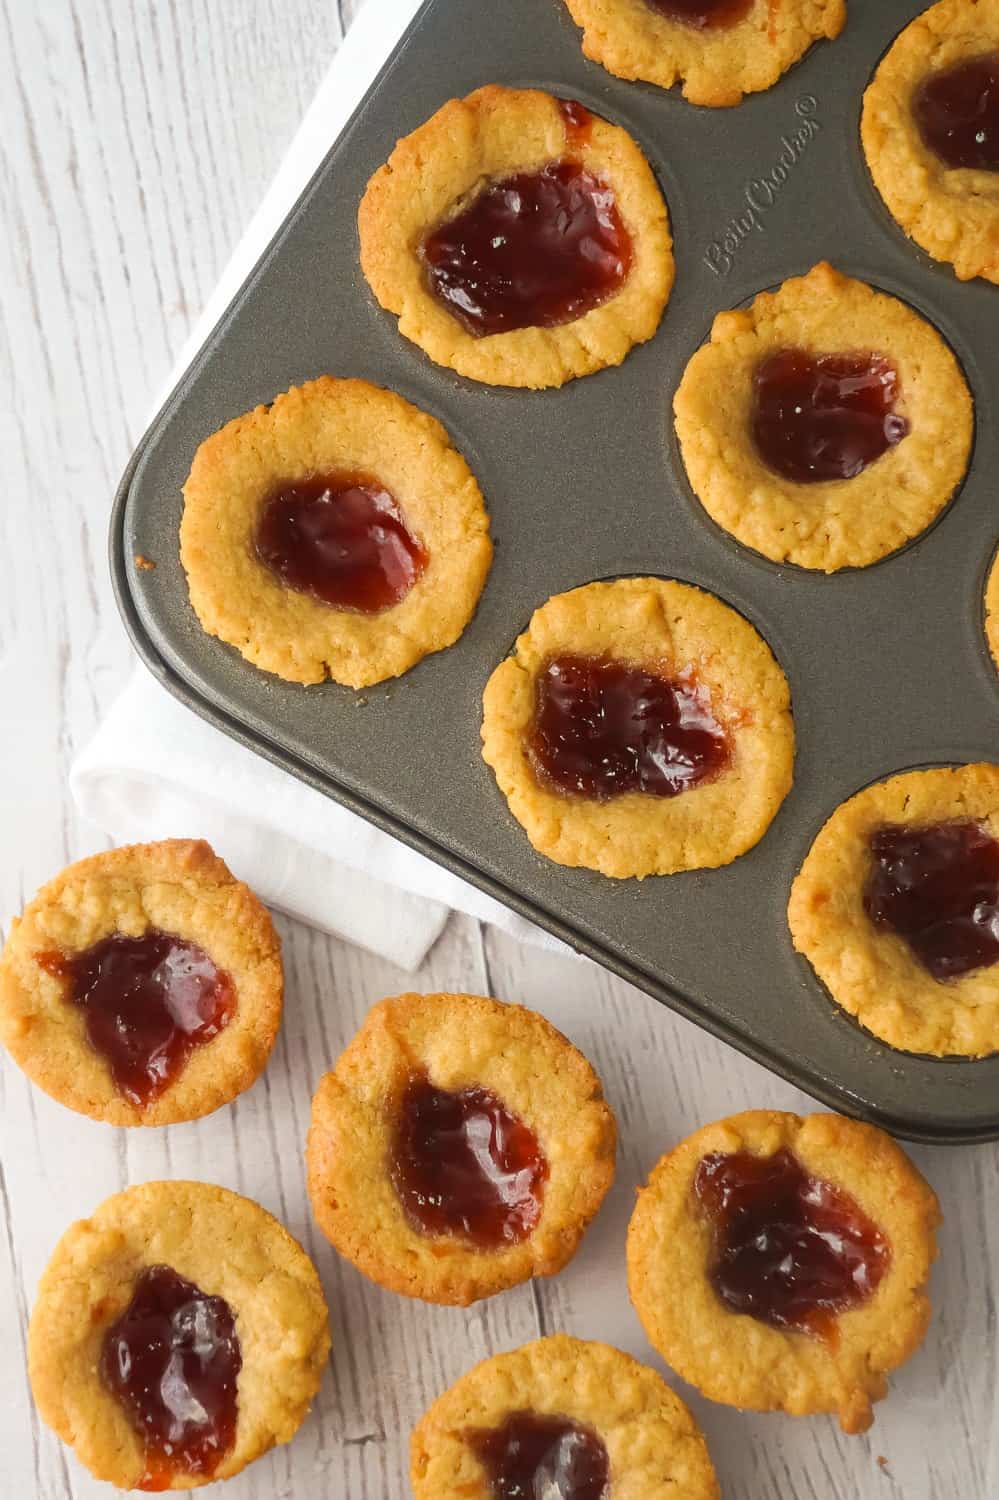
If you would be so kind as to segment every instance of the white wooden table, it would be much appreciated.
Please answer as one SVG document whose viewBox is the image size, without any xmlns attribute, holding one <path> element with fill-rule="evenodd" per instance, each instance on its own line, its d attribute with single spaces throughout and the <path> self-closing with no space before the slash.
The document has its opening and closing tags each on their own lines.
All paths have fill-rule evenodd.
<svg viewBox="0 0 999 1500">
<path fill-rule="evenodd" d="M 665 1147 L 700 1123 L 751 1104 L 808 1108 L 804 1097 L 598 969 L 531 951 L 466 919 L 453 919 L 416 980 L 349 946 L 282 922 L 289 985 L 285 1024 L 268 1074 L 247 1096 L 203 1122 L 151 1132 L 114 1131 L 71 1115 L 35 1090 L 6 1058 L 0 1071 L 0 1497 L 4 1500 L 66 1500 L 107 1494 L 36 1419 L 24 1372 L 25 1326 L 40 1271 L 62 1229 L 128 1183 L 163 1176 L 206 1178 L 246 1193 L 280 1216 L 316 1257 L 331 1302 L 335 1347 L 317 1406 L 294 1443 L 254 1465 L 224 1491 L 228 1500 L 405 1500 L 407 1432 L 431 1398 L 477 1359 L 556 1328 L 605 1339 L 652 1359 L 624 1290 L 623 1235 L 635 1187 Z M 349 0 L 0 0 L 0 202 L 0 416 L 4 475 L 0 534 L 0 926 L 60 866 L 101 846 L 99 834 L 78 822 L 66 792 L 67 768 L 128 671 L 131 655 L 113 605 L 104 558 L 108 503 L 155 391 L 270 177 L 353 12 Z M 596 1062 L 623 1130 L 617 1186 L 575 1262 L 555 1281 L 523 1288 L 464 1312 L 413 1305 L 370 1286 L 319 1239 L 308 1217 L 301 1156 L 311 1090 L 374 1000 L 407 987 L 472 989 L 518 999 L 551 1015 Z M 846 1439 L 829 1419 L 741 1416 L 684 1391 L 706 1431 L 728 1500 L 996 1500 L 999 1495 L 999 1148 L 913 1152 L 942 1197 L 947 1220 L 933 1289 L 937 1313 L 924 1349 L 898 1377 L 868 1437 Z"/>
</svg>

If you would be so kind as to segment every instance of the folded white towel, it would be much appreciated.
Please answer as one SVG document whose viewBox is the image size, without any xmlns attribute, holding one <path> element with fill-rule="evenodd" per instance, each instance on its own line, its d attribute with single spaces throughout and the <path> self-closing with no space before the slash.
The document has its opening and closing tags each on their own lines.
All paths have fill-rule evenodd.
<svg viewBox="0 0 999 1500">
<path fill-rule="evenodd" d="M 523 938 L 563 947 L 498 903 L 226 737 L 188 711 L 143 670 L 138 668 L 95 736 L 76 761 L 71 774 L 72 791 L 80 813 L 118 841 L 179 836 L 202 836 L 270 905 L 383 956 L 408 970 L 418 967 L 453 908 L 501 926 Z M 269 192 L 235 252 L 179 360 L 168 390 L 193 358 L 342 129 L 417 8 L 421 0 L 377 0 L 364 8 L 335 58 Z"/>
</svg>

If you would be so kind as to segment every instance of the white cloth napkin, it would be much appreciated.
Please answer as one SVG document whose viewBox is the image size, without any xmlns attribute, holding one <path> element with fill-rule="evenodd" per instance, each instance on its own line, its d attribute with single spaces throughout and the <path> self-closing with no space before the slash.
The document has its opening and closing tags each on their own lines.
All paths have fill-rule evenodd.
<svg viewBox="0 0 999 1500">
<path fill-rule="evenodd" d="M 563 946 L 498 903 L 226 737 L 188 711 L 140 667 L 72 768 L 70 785 L 80 813 L 118 841 L 181 836 L 203 837 L 273 907 L 379 954 L 407 970 L 418 967 L 453 908 L 498 925 L 520 937 L 558 947 Z M 371 0 L 350 30 L 314 100 L 265 199 L 241 241 L 180 356 L 165 396 L 195 355 L 335 140 L 420 4 L 420 0 Z"/>
</svg>

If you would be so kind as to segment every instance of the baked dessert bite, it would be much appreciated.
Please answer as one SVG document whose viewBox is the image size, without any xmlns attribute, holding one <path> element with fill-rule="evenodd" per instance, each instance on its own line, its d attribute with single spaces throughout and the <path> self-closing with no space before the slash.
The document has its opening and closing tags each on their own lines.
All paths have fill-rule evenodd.
<svg viewBox="0 0 999 1500">
<path fill-rule="evenodd" d="M 110 850 L 73 864 L 42 888 L 14 923 L 0 957 L 0 1039 L 35 1084 L 67 1107 L 114 1125 L 162 1125 L 201 1117 L 234 1099 L 254 1082 L 268 1060 L 281 1018 L 283 985 L 280 945 L 268 912 L 203 841 L 168 840 Z"/>
<path fill-rule="evenodd" d="M 492 559 L 488 518 L 479 486 L 442 425 L 395 393 L 362 381 L 321 376 L 230 422 L 199 446 L 185 487 L 179 546 L 193 607 L 204 630 L 234 647 L 252 664 L 292 682 L 311 684 L 329 679 L 357 689 L 400 675 L 427 654 L 454 644 L 473 614 Z"/>
<path fill-rule="evenodd" d="M 447 104 L 395 147 L 390 159 L 370 180 L 358 213 L 362 269 L 380 305 L 399 317 L 399 331 L 438 363 L 485 383 L 530 388 L 551 387 L 622 361 L 633 345 L 652 338 L 665 308 L 674 276 L 667 210 L 655 178 L 639 147 L 624 130 L 590 113 L 582 105 L 535 90 L 489 86 Z"/>
<path fill-rule="evenodd" d="M 999 670 L 999 552 L 990 567 L 986 587 L 984 603 L 985 615 L 984 623 L 986 639 L 994 663 Z"/>
<path fill-rule="evenodd" d="M 972 399 L 956 358 L 936 330 L 905 304 L 821 263 L 805 276 L 787 281 L 775 292 L 760 293 L 748 309 L 722 312 L 715 317 L 710 340 L 690 359 L 674 400 L 677 436 L 692 489 L 712 519 L 738 540 L 771 560 L 829 572 L 876 562 L 925 530 L 949 502 L 967 471 L 973 431 Z"/>
<path fill-rule="evenodd" d="M 685 584 L 653 578 L 624 578 L 584 586 L 547 600 L 487 683 L 483 699 L 482 750 L 513 813 L 538 851 L 559 864 L 590 868 L 617 879 L 727 864 L 761 839 L 791 785 L 795 741 L 786 679 L 765 642 L 744 618 L 712 595 Z"/>
<path fill-rule="evenodd" d="M 999 12 L 993 0 L 939 0 L 903 30 L 883 58 L 864 96 L 861 131 L 864 153 L 875 186 L 901 229 L 935 260 L 951 264 L 958 279 L 982 278 L 999 283 Z"/>
<path fill-rule="evenodd" d="M 71 1225 L 58 1244 L 41 1279 L 28 1334 L 29 1376 L 41 1418 L 69 1445 L 94 1476 L 122 1489 L 181 1490 L 232 1477 L 270 1448 L 293 1438 L 316 1395 L 330 1345 L 326 1304 L 316 1271 L 300 1246 L 271 1215 L 243 1196 L 203 1183 L 175 1181 L 134 1186 L 106 1200 L 90 1218 Z"/>
<path fill-rule="evenodd" d="M 666 89 L 682 82 L 684 97 L 694 104 L 717 107 L 738 105 L 745 94 L 768 89 L 821 38 L 836 38 L 846 21 L 846 0 L 712 0 L 565 0 L 571 16 L 583 30 L 583 53 L 620 78 L 650 82 Z"/>
<path fill-rule="evenodd" d="M 639 1500 L 668 1494 L 671 1500 L 717 1500 L 720 1493 L 705 1442 L 689 1411 L 657 1372 L 609 1346 L 556 1334 L 481 1362 L 438 1398 L 413 1431 L 411 1443 L 411 1479 L 416 1500 L 611 1500 L 612 1495 Z"/>
<path fill-rule="evenodd" d="M 862 790 L 835 810 L 815 840 L 791 889 L 788 916 L 794 946 L 807 957 L 834 1000 L 873 1034 L 894 1047 L 923 1054 L 983 1056 L 999 1050 L 999 766 L 983 763 L 899 774 Z"/>
<path fill-rule="evenodd" d="M 315 1094 L 307 1150 L 308 1190 L 318 1224 L 335 1248 L 369 1278 L 394 1292 L 436 1303 L 466 1305 L 536 1276 L 553 1275 L 570 1260 L 613 1179 L 617 1128 L 595 1072 L 583 1056 L 541 1016 L 524 1008 L 483 997 L 454 994 L 407 994 L 379 1002 Z"/>
<path fill-rule="evenodd" d="M 863 1432 L 872 1421 L 871 1403 L 887 1394 L 887 1375 L 911 1355 L 924 1338 L 931 1311 L 925 1287 L 936 1252 L 935 1232 L 940 1220 L 937 1198 L 899 1147 L 883 1131 L 830 1113 L 805 1116 L 763 1110 L 742 1113 L 702 1128 L 662 1158 L 641 1190 L 628 1231 L 627 1255 L 630 1296 L 651 1343 L 675 1370 L 710 1399 L 745 1409 L 804 1415 L 833 1411 L 847 1433 Z"/>
</svg>

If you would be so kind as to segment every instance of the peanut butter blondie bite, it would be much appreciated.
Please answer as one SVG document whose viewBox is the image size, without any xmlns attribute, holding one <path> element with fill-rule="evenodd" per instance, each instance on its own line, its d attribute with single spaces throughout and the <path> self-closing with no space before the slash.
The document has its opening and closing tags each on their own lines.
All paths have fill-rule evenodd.
<svg viewBox="0 0 999 1500">
<path fill-rule="evenodd" d="M 924 1337 L 931 1313 L 925 1287 L 936 1251 L 935 1230 L 940 1221 L 937 1198 L 898 1146 L 879 1129 L 827 1113 L 803 1117 L 774 1111 L 750 1111 L 706 1126 L 661 1159 L 640 1194 L 629 1228 L 627 1254 L 630 1295 L 651 1343 L 678 1373 L 712 1400 L 749 1410 L 782 1410 L 796 1416 L 833 1411 L 848 1434 L 865 1430 L 872 1421 L 871 1403 L 887 1394 L 887 1375 L 911 1355 Z"/>
<path fill-rule="evenodd" d="M 537 610 L 511 655 L 494 670 L 483 695 L 482 751 L 513 814 L 537 851 L 560 864 L 590 868 L 619 879 L 727 864 L 761 839 L 791 786 L 794 738 L 787 681 L 764 640 L 741 615 L 705 591 L 652 577 L 590 584 L 550 599 Z"/>
<path fill-rule="evenodd" d="M 676 1500 L 718 1500 L 720 1492 L 703 1437 L 686 1407 L 657 1372 L 608 1345 L 558 1335 L 541 1339 L 478 1364 L 437 1400 L 412 1432 L 411 1477 L 416 1500 L 591 1500 L 650 1500 L 661 1496 Z"/>
<path fill-rule="evenodd" d="M 337 1250 L 373 1280 L 390 1290 L 431 1302 L 465 1305 L 531 1278 L 554 1274 L 569 1261 L 613 1180 L 617 1128 L 597 1077 L 587 1060 L 542 1017 L 522 1007 L 483 997 L 454 994 L 407 994 L 376 1004 L 361 1029 L 315 1093 L 307 1153 L 309 1195 L 318 1223 Z"/>
<path fill-rule="evenodd" d="M 951 264 L 958 279 L 982 278 L 999 283 L 999 9 L 993 0 L 939 0 L 903 30 L 884 57 L 864 97 L 861 132 L 864 151 L 872 178 L 888 209 L 903 231 L 936 260 Z"/>
<path fill-rule="evenodd" d="M 253 1083 L 268 1060 L 282 1015 L 283 977 L 279 942 L 268 912 L 203 841 L 171 840 L 103 852 L 70 866 L 40 890 L 13 925 L 0 957 L 0 1037 L 17 1063 L 41 1089 L 72 1109 L 114 1125 L 160 1125 L 198 1118 L 231 1101 Z"/>
<path fill-rule="evenodd" d="M 536 90 L 489 86 L 449 103 L 402 141 L 368 185 L 358 215 L 362 269 L 380 305 L 399 317 L 399 330 L 438 363 L 485 383 L 532 388 L 549 387 L 621 362 L 634 344 L 648 340 L 657 328 L 671 290 L 674 272 L 667 209 L 650 167 L 628 133 L 573 102 Z"/>
<path fill-rule="evenodd" d="M 787 914 L 794 944 L 808 959 L 834 1000 L 873 1034 L 894 1047 L 923 1054 L 981 1056 L 999 1051 L 999 766 L 983 763 L 898 774 L 859 792 L 835 810 L 817 836 L 792 887 Z"/>
<path fill-rule="evenodd" d="M 329 679 L 357 689 L 400 675 L 426 655 L 454 644 L 473 614 L 492 559 L 488 519 L 479 486 L 442 425 L 395 393 L 362 381 L 321 376 L 226 424 L 198 448 L 185 488 L 180 547 L 192 605 L 205 632 L 230 644 L 254 665 L 292 682 L 311 684 Z"/>
<path fill-rule="evenodd" d="M 650 82 L 666 89 L 682 82 L 684 96 L 694 104 L 717 107 L 738 105 L 745 94 L 768 89 L 821 38 L 836 38 L 846 21 L 846 0 L 566 0 L 571 16 L 583 30 L 583 53 L 620 78 Z"/>
<path fill-rule="evenodd" d="M 938 332 L 909 306 L 821 263 L 805 276 L 787 281 L 775 292 L 760 293 L 749 308 L 719 313 L 709 340 L 689 361 L 674 401 L 677 434 L 692 489 L 712 519 L 735 538 L 770 559 L 830 573 L 847 566 L 860 567 L 876 562 L 924 531 L 950 501 L 966 472 L 973 433 L 972 399 L 957 360 Z"/>
<path fill-rule="evenodd" d="M 41 1416 L 95 1476 L 122 1489 L 186 1490 L 231 1477 L 270 1448 L 293 1438 L 316 1394 L 330 1345 L 326 1304 L 316 1271 L 300 1246 L 271 1215 L 243 1196 L 199 1182 L 150 1182 L 116 1194 L 63 1235 L 41 1279 L 28 1337 L 30 1383 Z"/>
</svg>

